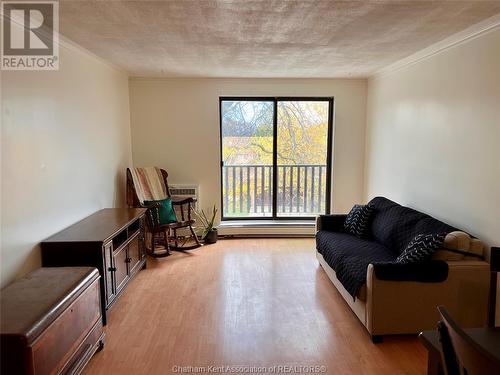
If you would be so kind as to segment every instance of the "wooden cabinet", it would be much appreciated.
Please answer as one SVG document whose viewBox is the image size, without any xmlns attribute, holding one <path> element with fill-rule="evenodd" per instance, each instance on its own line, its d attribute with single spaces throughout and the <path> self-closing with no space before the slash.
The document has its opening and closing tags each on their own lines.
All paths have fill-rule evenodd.
<svg viewBox="0 0 500 375">
<path fill-rule="evenodd" d="M 113 274 L 112 261 L 113 249 L 112 242 L 103 245 L 104 268 L 105 282 L 105 299 L 106 297 L 105 305 L 108 307 L 115 297 L 116 293 L 113 282 Z"/>
<path fill-rule="evenodd" d="M 140 265 L 140 263 L 142 255 L 140 251 L 138 251 L 140 248 L 139 243 L 144 240 L 140 240 L 140 235 L 138 234 L 131 242 L 129 246 L 129 262 L 128 262 L 130 270 L 129 273 L 134 273 Z"/>
<path fill-rule="evenodd" d="M 115 280 L 114 285 L 117 294 L 120 292 L 127 282 L 129 277 L 127 261 L 128 255 L 128 246 L 124 246 L 113 252 L 112 259 L 112 270 L 114 273 Z"/>
<path fill-rule="evenodd" d="M 103 322 L 106 325 L 106 310 L 110 307 L 133 276 L 146 265 L 146 258 L 144 242 L 144 221 L 145 209 L 137 208 L 118 208 L 116 209 L 103 209 L 43 241 L 41 245 L 42 251 L 42 265 L 46 267 L 65 266 L 92 266 L 97 268 L 101 276 L 100 285 Z"/>
<path fill-rule="evenodd" d="M 32 374 L 36 375 L 55 374 L 78 374 L 96 351 L 102 347 L 104 336 L 101 316 L 100 299 L 99 274 L 95 268 L 84 267 L 41 268 L 31 273 L 2 290 L 0 303 L 1 307 L 1 374 Z"/>
</svg>

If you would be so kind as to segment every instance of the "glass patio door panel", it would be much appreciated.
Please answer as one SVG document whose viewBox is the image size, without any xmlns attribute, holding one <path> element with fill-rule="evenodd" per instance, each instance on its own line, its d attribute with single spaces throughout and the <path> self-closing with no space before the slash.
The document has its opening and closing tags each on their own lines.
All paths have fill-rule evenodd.
<svg viewBox="0 0 500 375">
<path fill-rule="evenodd" d="M 222 193 L 223 217 L 242 218 L 260 218 L 273 216 L 272 204 L 273 198 L 273 134 L 274 100 L 263 100 L 222 100 L 220 108 L 221 114 L 222 182 Z"/>
<path fill-rule="evenodd" d="M 328 184 L 330 173 L 331 137 L 333 105 L 333 98 L 227 98 L 220 98 L 222 202 L 222 219 L 311 218 L 319 214 L 329 213 L 329 202 L 330 190 Z"/>
<path fill-rule="evenodd" d="M 310 217 L 326 212 L 328 150 L 330 101 L 325 100 L 277 100 L 277 206 L 276 217 Z"/>
</svg>

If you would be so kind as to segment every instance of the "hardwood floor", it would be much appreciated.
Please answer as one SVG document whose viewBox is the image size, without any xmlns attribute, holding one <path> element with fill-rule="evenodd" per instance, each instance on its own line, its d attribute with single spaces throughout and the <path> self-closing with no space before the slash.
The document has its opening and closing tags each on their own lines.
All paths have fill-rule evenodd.
<svg viewBox="0 0 500 375">
<path fill-rule="evenodd" d="M 148 260 L 148 268 L 140 272 L 110 311 L 105 349 L 96 354 L 87 367 L 84 374 L 168 374 L 180 371 L 172 366 L 221 366 L 244 365 L 262 367 L 285 365 L 325 365 L 328 374 L 426 374 L 426 351 L 415 336 L 389 337 L 381 344 L 372 344 L 366 331 L 331 283 L 315 258 L 313 239 L 235 239 L 222 241 L 189 253 L 174 252 L 173 256 L 158 260 Z"/>
</svg>

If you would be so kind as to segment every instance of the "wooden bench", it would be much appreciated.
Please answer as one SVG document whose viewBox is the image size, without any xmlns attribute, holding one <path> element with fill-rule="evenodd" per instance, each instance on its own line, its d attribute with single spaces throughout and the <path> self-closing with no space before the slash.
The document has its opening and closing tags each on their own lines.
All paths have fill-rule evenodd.
<svg viewBox="0 0 500 375">
<path fill-rule="evenodd" d="M 12 374 L 33 374 L 37 375 L 54 374 L 79 374 L 95 352 L 103 347 L 104 336 L 100 304 L 99 274 L 96 268 L 88 267 L 58 267 L 56 268 L 40 268 L 8 286 L 2 290 L 0 299 L 1 311 L 1 373 L 5 375 Z"/>
</svg>

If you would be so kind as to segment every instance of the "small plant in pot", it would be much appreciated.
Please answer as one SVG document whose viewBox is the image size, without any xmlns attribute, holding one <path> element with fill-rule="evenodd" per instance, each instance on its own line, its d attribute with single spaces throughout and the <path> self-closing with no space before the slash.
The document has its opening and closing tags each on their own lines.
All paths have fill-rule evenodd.
<svg viewBox="0 0 500 375">
<path fill-rule="evenodd" d="M 217 228 L 214 227 L 215 220 L 218 210 L 214 204 L 210 218 L 204 210 L 194 210 L 194 213 L 202 227 L 202 232 L 201 237 L 205 244 L 211 244 L 216 243 L 218 239 L 218 235 Z"/>
</svg>

